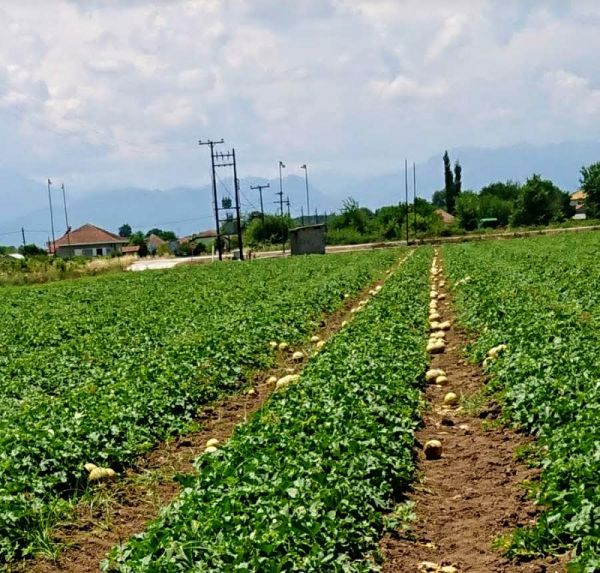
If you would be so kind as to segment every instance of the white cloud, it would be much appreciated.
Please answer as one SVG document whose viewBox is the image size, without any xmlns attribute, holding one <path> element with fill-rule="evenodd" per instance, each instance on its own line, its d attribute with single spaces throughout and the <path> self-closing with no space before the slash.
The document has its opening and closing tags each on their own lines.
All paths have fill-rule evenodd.
<svg viewBox="0 0 600 573">
<path fill-rule="evenodd" d="M 428 84 L 424 83 L 422 84 L 413 79 L 402 75 L 399 75 L 391 81 L 374 80 L 371 84 L 372 90 L 384 100 L 400 99 L 404 100 L 417 99 L 415 100 L 438 98 L 444 96 L 448 91 L 448 84 L 444 81 L 439 81 L 435 83 Z"/>
<path fill-rule="evenodd" d="M 452 145 L 500 145 L 523 141 L 542 142 L 563 138 L 596 137 L 591 117 L 597 118 L 600 74 L 594 61 L 600 45 L 597 27 L 600 14 L 591 0 L 554 8 L 544 1 L 498 3 L 491 0 L 297 0 L 174 0 L 169 2 L 123 1 L 16 0 L 2 3 L 0 10 L 0 113 L 18 122 L 8 135 L 19 145 L 7 146 L 4 157 L 35 173 L 46 160 L 85 179 L 86 171 L 104 172 L 106 181 L 161 186 L 199 180 L 197 138 L 222 137 L 244 151 L 247 164 L 262 166 L 265 176 L 273 173 L 278 158 L 300 154 L 303 161 L 319 161 L 341 171 L 357 170 L 359 165 L 390 165 L 409 152 L 422 158 Z M 28 156 L 13 150 L 30 149 Z"/>
<path fill-rule="evenodd" d="M 461 35 L 463 31 L 466 20 L 466 16 L 463 14 L 456 14 L 446 19 L 440 31 L 429 48 L 425 57 L 426 61 L 432 61 L 438 59 L 452 44 L 456 42 Z"/>
</svg>

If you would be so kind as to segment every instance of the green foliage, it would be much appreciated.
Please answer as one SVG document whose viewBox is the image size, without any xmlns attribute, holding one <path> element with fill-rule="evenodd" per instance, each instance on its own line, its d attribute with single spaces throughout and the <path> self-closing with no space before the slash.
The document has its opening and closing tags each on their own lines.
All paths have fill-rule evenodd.
<svg viewBox="0 0 600 573">
<path fill-rule="evenodd" d="M 512 422 L 536 436 L 534 459 L 542 469 L 541 480 L 533 491 L 536 503 L 545 510 L 534 527 L 518 529 L 512 539 L 510 552 L 514 554 L 552 553 L 574 548 L 576 556 L 570 570 L 582 573 L 597 571 L 600 563 L 600 453 L 598 435 L 600 415 L 600 364 L 598 360 L 600 341 L 600 294 L 597 285 L 600 238 L 595 232 L 502 242 L 443 247 L 443 253 L 452 283 L 469 276 L 470 280 L 455 288 L 460 320 L 470 331 L 480 336 L 472 349 L 474 358 L 482 360 L 488 348 L 504 342 L 509 348 L 489 368 L 490 382 L 487 387 L 502 398 L 506 415 Z"/>
<path fill-rule="evenodd" d="M 520 191 L 520 185 L 511 181 L 507 181 L 506 183 L 500 182 L 495 182 L 483 187 L 479 193 L 481 197 L 494 197 L 503 201 L 514 202 L 518 199 Z"/>
<path fill-rule="evenodd" d="M 28 256 L 32 256 L 47 257 L 47 251 L 34 244 L 27 244 L 19 247 L 18 252 L 24 255 Z"/>
<path fill-rule="evenodd" d="M 565 195 L 568 199 L 568 194 L 564 193 L 549 180 L 543 180 L 539 175 L 535 174 L 521 187 L 515 210 L 513 214 L 511 223 L 514 225 L 547 225 L 552 221 L 562 221 L 567 215 L 564 210 L 565 204 Z"/>
<path fill-rule="evenodd" d="M 582 190 L 587 193 L 586 206 L 589 216 L 594 217 L 600 217 L 600 162 L 596 162 L 586 167 L 582 167 L 580 181 Z"/>
<path fill-rule="evenodd" d="M 367 227 L 367 223 L 370 213 L 368 210 L 362 209 L 359 206 L 358 202 L 350 197 L 344 200 L 341 214 L 332 225 L 333 228 L 349 228 L 353 229 L 359 233 L 364 233 Z"/>
<path fill-rule="evenodd" d="M 490 194 L 483 194 L 479 193 L 479 213 L 481 218 L 497 218 L 499 226 L 507 226 L 514 209 L 514 203 L 509 200 L 505 200 L 497 196 Z"/>
<path fill-rule="evenodd" d="M 145 531 L 114 551 L 103 569 L 114 572 L 174 573 L 192 571 L 296 572 L 309 573 L 332 571 L 364 573 L 379 570 L 370 557 L 386 527 L 410 516 L 410 505 L 386 520 L 383 513 L 391 511 L 410 483 L 414 469 L 414 429 L 419 423 L 420 387 L 427 360 L 424 350 L 427 330 L 428 272 L 432 250 L 423 248 L 410 258 L 352 323 L 335 336 L 320 353 L 310 361 L 299 382 L 277 392 L 247 424 L 238 427 L 232 439 L 215 453 L 202 455 L 197 461 L 198 474 L 182 480 L 185 491 Z"/>
<path fill-rule="evenodd" d="M 446 211 L 451 214 L 454 214 L 456 197 L 455 194 L 454 178 L 451 167 L 449 156 L 446 150 L 443 156 L 444 170 L 444 177 L 445 185 L 444 187 L 446 203 Z"/>
<path fill-rule="evenodd" d="M 86 461 L 120 470 L 157 442 L 185 430 L 197 414 L 198 407 L 240 387 L 255 370 L 269 367 L 275 360 L 268 341 L 281 339 L 293 344 L 313 330 L 323 314 L 339 307 L 345 293 L 354 293 L 379 276 L 396 259 L 399 251 L 384 251 L 259 261 L 249 265 L 229 263 L 203 266 L 186 266 L 162 272 L 130 273 L 25 288 L 5 287 L 0 298 L 0 545 L 0 560 L 10 560 L 34 551 L 41 530 L 66 509 L 68 500 L 86 489 Z"/>
<path fill-rule="evenodd" d="M 477 228 L 480 217 L 480 203 L 478 195 L 471 191 L 466 191 L 459 196 L 456 203 L 455 213 L 459 220 L 460 226 L 466 230 L 473 230 Z"/>
<path fill-rule="evenodd" d="M 439 208 L 445 208 L 446 211 L 451 214 L 455 214 L 456 202 L 461 193 L 462 187 L 462 167 L 458 161 L 455 162 L 453 173 L 450 160 L 447 150 L 445 151 L 443 156 L 444 170 L 444 190 L 445 206 Z M 438 195 L 437 199 L 438 201 L 442 198 Z"/>
<path fill-rule="evenodd" d="M 455 198 L 458 198 L 460 196 L 462 189 L 462 168 L 459 162 L 457 160 L 454 166 L 454 190 Z"/>
<path fill-rule="evenodd" d="M 434 207 L 446 210 L 447 209 L 446 190 L 438 190 L 433 193 L 432 199 L 432 203 Z"/>
<path fill-rule="evenodd" d="M 255 218 L 250 221 L 246 228 L 246 240 L 250 246 L 257 246 L 263 244 L 280 244 L 288 240 L 288 234 L 291 223 L 290 218 L 271 215 L 265 215 L 264 223 L 261 218 Z"/>
<path fill-rule="evenodd" d="M 132 234 L 132 229 L 130 225 L 126 223 L 119 228 L 118 233 L 120 237 L 129 238 Z"/>
<path fill-rule="evenodd" d="M 177 241 L 177 236 L 174 232 L 160 229 L 158 228 L 153 228 L 148 231 L 145 235 L 146 238 L 153 234 L 159 237 L 165 241 Z"/>
<path fill-rule="evenodd" d="M 143 257 L 148 254 L 148 249 L 146 243 L 146 237 L 142 231 L 138 231 L 134 233 L 129 237 L 129 245 L 139 246 L 140 248 L 138 252 L 139 256 Z"/>
</svg>

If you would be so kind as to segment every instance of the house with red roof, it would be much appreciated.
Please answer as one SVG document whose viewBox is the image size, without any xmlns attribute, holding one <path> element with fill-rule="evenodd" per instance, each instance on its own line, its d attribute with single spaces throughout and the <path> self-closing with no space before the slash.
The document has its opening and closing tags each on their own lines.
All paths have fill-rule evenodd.
<svg viewBox="0 0 600 573">
<path fill-rule="evenodd" d="M 89 257 L 102 256 L 114 254 L 121 254 L 123 246 L 128 243 L 128 239 L 117 235 L 91 224 L 86 224 L 74 230 L 69 230 L 53 244 L 48 243 L 48 253 L 63 257 L 82 256 Z"/>
</svg>

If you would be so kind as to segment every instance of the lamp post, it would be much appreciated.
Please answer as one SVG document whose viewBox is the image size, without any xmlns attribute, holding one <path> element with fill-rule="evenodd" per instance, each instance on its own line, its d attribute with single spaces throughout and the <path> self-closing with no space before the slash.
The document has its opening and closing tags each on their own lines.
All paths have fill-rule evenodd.
<svg viewBox="0 0 600 573">
<path fill-rule="evenodd" d="M 68 220 L 68 216 L 66 200 L 66 195 L 64 181 L 61 186 L 62 191 L 64 208 L 65 220 L 67 239 L 68 244 L 70 247 L 70 228 Z"/>
<path fill-rule="evenodd" d="M 282 177 L 282 169 L 286 167 L 284 163 L 280 160 L 279 163 L 279 175 L 280 189 L 279 193 L 280 203 L 280 215 L 283 219 L 283 198 Z"/>
<path fill-rule="evenodd" d="M 54 228 L 53 213 L 51 195 L 51 188 L 52 182 L 48 177 L 47 183 L 48 191 L 49 205 L 50 213 L 50 217 L 52 236 L 52 254 L 55 255 L 55 248 L 56 250 L 55 241 L 55 235 Z"/>
<path fill-rule="evenodd" d="M 308 177 L 308 173 L 307 166 L 308 165 L 304 164 L 300 166 L 305 172 L 305 180 L 306 192 L 307 210 L 307 214 L 310 214 L 309 190 Z"/>
</svg>

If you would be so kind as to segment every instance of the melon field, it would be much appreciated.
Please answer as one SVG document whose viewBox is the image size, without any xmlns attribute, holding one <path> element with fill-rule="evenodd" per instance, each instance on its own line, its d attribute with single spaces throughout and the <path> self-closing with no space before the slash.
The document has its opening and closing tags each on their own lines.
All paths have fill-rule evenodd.
<svg viewBox="0 0 600 573">
<path fill-rule="evenodd" d="M 322 314 L 340 307 L 345 294 L 352 294 L 380 276 L 399 255 L 395 250 L 328 257 L 261 261 L 246 266 L 214 265 L 143 274 L 130 274 L 57 283 L 39 287 L 8 287 L 0 292 L 0 558 L 6 561 L 29 553 L 47 532 L 49 522 L 62 515 L 67 501 L 87 486 L 86 462 L 118 470 L 168 436 L 186 431 L 200 406 L 240 387 L 253 371 L 270 366 L 275 357 L 269 343 L 272 339 L 296 342 L 314 329 Z"/>
<path fill-rule="evenodd" d="M 189 572 L 304 572 L 489 571 L 521 573 L 532 571 L 593 573 L 600 570 L 600 237 L 593 233 L 555 236 L 223 264 L 79 280 L 36 287 L 5 288 L 0 291 L 0 558 L 6 566 L 28 571 Z M 92 551 L 81 538 L 69 545 L 68 526 L 77 529 L 77 504 L 93 491 L 111 492 L 140 458 L 176 437 L 190 436 L 202 426 L 202 410 L 212 404 L 229 404 L 275 372 L 267 397 L 247 417 L 233 425 L 226 439 L 210 440 L 194 451 L 194 468 L 175 477 L 179 493 L 140 527 L 113 532 L 114 544 Z M 90 481 L 89 463 L 115 471 L 113 481 Z M 60 532 L 63 554 L 43 553 Z M 299 352 L 304 361 L 293 367 L 292 352 Z"/>
</svg>

